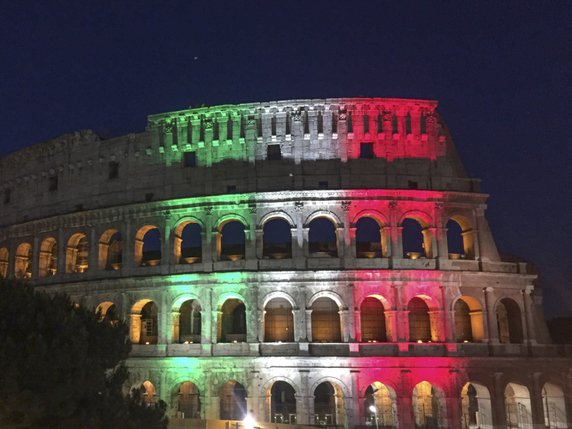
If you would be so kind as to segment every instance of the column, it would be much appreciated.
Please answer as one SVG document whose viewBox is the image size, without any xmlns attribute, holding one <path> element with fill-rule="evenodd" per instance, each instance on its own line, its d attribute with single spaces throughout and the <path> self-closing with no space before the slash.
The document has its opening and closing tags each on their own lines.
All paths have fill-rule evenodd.
<svg viewBox="0 0 572 429">
<path fill-rule="evenodd" d="M 307 309 L 305 310 L 306 314 L 306 319 L 305 317 L 306 323 L 306 337 L 308 342 L 312 342 L 312 325 L 311 321 L 312 309 Z"/>
<path fill-rule="evenodd" d="M 413 416 L 413 402 L 412 404 L 413 387 L 411 384 L 411 370 L 401 370 L 401 384 L 397 388 L 396 396 L 397 401 L 398 419 L 399 427 L 404 428 L 415 428 Z"/>
<path fill-rule="evenodd" d="M 483 288 L 483 292 L 485 305 L 483 319 L 486 325 L 486 331 L 487 339 L 490 344 L 499 344 L 499 334 L 497 328 L 496 311 L 495 313 L 493 298 L 491 295 L 494 290 L 492 287 Z"/>
<path fill-rule="evenodd" d="M 34 236 L 32 244 L 32 268 L 31 272 L 32 278 L 37 279 L 39 276 L 39 266 L 41 254 L 40 241 L 38 236 Z"/>
<path fill-rule="evenodd" d="M 313 419 L 312 419 L 314 412 L 313 401 L 313 397 L 312 393 L 308 391 L 309 387 L 308 382 L 308 378 L 309 370 L 302 369 L 299 370 L 300 376 L 300 383 L 301 391 L 296 393 L 296 400 L 297 422 L 298 425 L 307 425 L 312 423 Z"/>
<path fill-rule="evenodd" d="M 262 228 L 258 228 L 254 230 L 255 240 L 255 250 L 256 258 L 259 259 L 263 259 L 264 255 L 263 254 L 264 243 L 263 242 L 263 232 L 264 232 Z"/>
<path fill-rule="evenodd" d="M 171 311 L 171 325 L 169 342 L 172 343 L 178 343 L 180 340 L 180 312 L 178 311 Z"/>
</svg>

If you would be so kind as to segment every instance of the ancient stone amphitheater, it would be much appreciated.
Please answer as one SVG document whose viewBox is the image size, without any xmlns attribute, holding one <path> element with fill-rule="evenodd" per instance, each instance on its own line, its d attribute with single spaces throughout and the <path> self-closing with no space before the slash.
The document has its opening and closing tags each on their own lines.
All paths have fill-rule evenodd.
<svg viewBox="0 0 572 429">
<path fill-rule="evenodd" d="M 501 259 L 485 217 L 487 195 L 480 192 L 479 181 L 466 175 L 435 101 L 373 98 L 315 99 L 193 108 L 149 116 L 146 131 L 104 140 L 89 130 L 65 135 L 5 156 L 0 161 L 0 276 L 23 279 L 48 291 L 66 291 L 77 303 L 97 309 L 103 317 L 128 320 L 133 349 L 129 362 L 132 386 L 145 386 L 144 400 L 151 406 L 160 398 L 168 403 L 172 427 L 233 427 L 249 413 L 260 427 L 302 426 L 412 428 L 564 428 L 572 425 L 571 351 L 550 343 L 542 311 L 542 297 L 535 285 L 537 277 L 527 262 Z"/>
</svg>

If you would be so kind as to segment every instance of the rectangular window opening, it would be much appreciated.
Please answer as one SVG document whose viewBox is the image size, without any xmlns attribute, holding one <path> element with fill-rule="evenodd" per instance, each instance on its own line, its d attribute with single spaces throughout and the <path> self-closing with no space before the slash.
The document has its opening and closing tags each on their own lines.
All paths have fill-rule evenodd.
<svg viewBox="0 0 572 429">
<path fill-rule="evenodd" d="M 146 193 L 145 196 L 145 202 L 151 202 L 153 200 L 154 194 L 152 193 Z"/>
<path fill-rule="evenodd" d="M 108 172 L 108 177 L 110 180 L 117 179 L 119 176 L 119 163 L 115 161 L 111 161 L 110 163 L 109 161 Z"/>
<path fill-rule="evenodd" d="M 323 116 L 321 110 L 319 113 L 318 111 L 317 124 L 317 131 L 319 134 L 323 134 Z"/>
<path fill-rule="evenodd" d="M 3 203 L 5 204 L 9 204 L 11 200 L 11 190 L 9 189 L 5 189 L 4 192 Z"/>
<path fill-rule="evenodd" d="M 276 136 L 277 135 L 277 131 L 276 118 L 274 115 L 271 119 L 271 134 L 272 136 Z"/>
<path fill-rule="evenodd" d="M 237 186 L 235 185 L 227 185 L 227 194 L 236 194 L 237 192 Z"/>
<path fill-rule="evenodd" d="M 318 184 L 318 188 L 321 189 L 327 189 L 329 188 L 329 184 L 328 181 L 319 181 Z"/>
<path fill-rule="evenodd" d="M 374 148 L 373 143 L 369 142 L 365 143 L 360 143 L 360 156 L 358 156 L 362 159 L 371 159 L 375 158 Z"/>
<path fill-rule="evenodd" d="M 377 132 L 378 134 L 383 132 L 383 124 L 382 115 L 380 114 L 378 114 L 377 119 Z"/>
<path fill-rule="evenodd" d="M 369 133 L 369 116 L 367 115 L 363 115 L 363 125 L 364 133 Z"/>
<path fill-rule="evenodd" d="M 50 176 L 48 180 L 48 187 L 49 191 L 56 191 L 58 188 L 58 176 Z"/>
<path fill-rule="evenodd" d="M 270 160 L 280 160 L 282 159 L 281 154 L 281 148 L 279 144 L 275 144 L 271 145 L 267 145 L 267 159 Z"/>
<path fill-rule="evenodd" d="M 184 167 L 186 167 L 191 168 L 196 167 L 196 152 L 192 151 L 188 152 L 184 152 L 184 157 L 183 161 L 184 163 Z"/>
<path fill-rule="evenodd" d="M 227 140 L 232 140 L 233 138 L 233 122 L 231 116 L 229 115 L 227 122 Z"/>
<path fill-rule="evenodd" d="M 409 180 L 408 183 L 409 190 L 410 189 L 418 189 L 418 183 L 417 181 L 413 181 Z"/>
</svg>

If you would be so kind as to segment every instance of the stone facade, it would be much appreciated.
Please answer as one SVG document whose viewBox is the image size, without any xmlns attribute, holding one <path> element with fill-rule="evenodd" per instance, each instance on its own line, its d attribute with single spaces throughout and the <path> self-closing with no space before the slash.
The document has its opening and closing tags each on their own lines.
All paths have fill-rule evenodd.
<svg viewBox="0 0 572 429">
<path fill-rule="evenodd" d="M 0 276 L 23 278 L 46 290 L 68 292 L 79 304 L 97 308 L 104 316 L 128 319 L 134 348 L 129 361 L 133 386 L 145 385 L 146 401 L 166 400 L 175 425 L 191 418 L 234 420 L 250 412 L 257 421 L 342 426 L 485 428 L 567 428 L 572 420 L 570 349 L 550 344 L 542 312 L 542 295 L 535 285 L 537 276 L 527 263 L 501 260 L 485 217 L 487 195 L 480 192 L 478 180 L 467 177 L 434 101 L 390 99 L 330 99 L 289 101 L 198 108 L 150 116 L 145 132 L 102 141 L 91 130 L 65 135 L 0 158 Z"/>
</svg>

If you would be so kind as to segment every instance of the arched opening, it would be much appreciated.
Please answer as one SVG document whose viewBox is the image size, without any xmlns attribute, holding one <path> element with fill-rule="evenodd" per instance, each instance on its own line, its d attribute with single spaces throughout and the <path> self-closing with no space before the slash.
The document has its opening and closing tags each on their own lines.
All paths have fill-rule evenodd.
<svg viewBox="0 0 572 429">
<path fill-rule="evenodd" d="M 361 217 L 356 224 L 356 233 L 355 237 L 356 253 L 356 258 L 379 258 L 383 256 L 382 250 L 384 246 L 382 242 L 382 235 L 380 225 L 373 219 L 369 217 Z"/>
<path fill-rule="evenodd" d="M 341 327 L 340 322 L 339 307 L 331 298 L 325 297 L 320 297 L 313 302 L 312 307 L 311 319 L 312 329 L 312 342 L 341 342 Z"/>
<path fill-rule="evenodd" d="M 431 244 L 432 237 L 427 226 L 422 224 L 419 220 L 412 218 L 405 218 L 402 223 L 402 234 L 403 258 L 416 259 L 428 257 L 428 258 L 432 257 Z"/>
<path fill-rule="evenodd" d="M 39 265 L 39 277 L 45 277 L 54 276 L 57 272 L 57 258 L 58 248 L 56 239 L 52 237 L 48 237 L 42 241 L 40 246 Z"/>
<path fill-rule="evenodd" d="M 499 341 L 502 343 L 523 343 L 523 333 L 521 315 L 520 309 L 517 303 L 513 300 L 509 298 L 503 298 L 497 305 L 496 312 L 499 336 Z"/>
<path fill-rule="evenodd" d="M 68 241 L 66 251 L 66 273 L 84 273 L 88 268 L 89 245 L 86 234 L 82 233 L 77 233 L 72 235 Z"/>
<path fill-rule="evenodd" d="M 225 420 L 243 420 L 247 412 L 247 405 L 246 401 L 247 393 L 245 387 L 241 384 L 235 381 L 228 381 L 221 389 L 219 397 L 220 399 L 220 419 Z"/>
<path fill-rule="evenodd" d="M 309 243 L 309 252 L 310 256 L 319 257 L 338 257 L 337 237 L 335 224 L 325 217 L 320 217 L 311 221 L 309 225 L 309 233 L 308 237 Z"/>
<path fill-rule="evenodd" d="M 344 422 L 344 413 L 343 396 L 340 388 L 332 383 L 328 382 L 323 382 L 317 386 L 314 392 L 314 405 L 315 419 L 314 424 L 322 426 L 343 426 Z"/>
<path fill-rule="evenodd" d="M 366 389 L 364 406 L 365 420 L 366 425 L 378 428 L 397 428 L 397 418 L 396 397 L 395 392 L 380 382 L 374 382 Z"/>
<path fill-rule="evenodd" d="M 283 298 L 273 298 L 265 305 L 264 324 L 264 342 L 274 342 L 278 341 L 283 342 L 294 342 L 294 328 L 292 307 L 289 301 Z"/>
<path fill-rule="evenodd" d="M 152 300 L 141 300 L 134 305 L 132 309 L 131 320 L 131 341 L 135 344 L 156 344 L 158 340 L 158 307 Z"/>
<path fill-rule="evenodd" d="M 456 216 L 448 220 L 446 227 L 447 229 L 447 233 L 448 255 L 450 259 L 474 259 L 474 245 L 473 234 L 470 223 L 464 218 Z"/>
<path fill-rule="evenodd" d="M 484 336 L 483 312 L 479 302 L 474 298 L 467 296 L 462 296 L 455 302 L 454 309 L 454 326 L 455 338 L 457 342 L 480 342 L 483 340 Z"/>
<path fill-rule="evenodd" d="M 429 312 L 429 308 L 423 299 L 415 297 L 409 301 L 407 309 L 408 309 L 409 329 L 409 341 L 414 342 L 427 342 L 432 340 L 431 331 L 431 326 Z"/>
<path fill-rule="evenodd" d="M 148 380 L 143 382 L 141 389 L 141 399 L 144 404 L 149 407 L 153 407 L 156 405 L 157 399 L 156 391 L 154 385 Z"/>
<path fill-rule="evenodd" d="M 177 417 L 183 419 L 201 419 L 201 407 L 199 391 L 195 384 L 189 381 L 185 381 L 180 384 L 176 392 L 176 396 L 175 401 L 177 413 Z"/>
<path fill-rule="evenodd" d="M 179 224 L 175 230 L 174 249 L 175 260 L 180 264 L 191 264 L 201 262 L 202 258 L 202 230 L 200 225 L 189 221 Z"/>
<path fill-rule="evenodd" d="M 218 342 L 224 343 L 233 342 L 242 342 L 246 341 L 247 328 L 246 327 L 246 309 L 244 303 L 238 299 L 227 299 L 221 307 L 221 312 L 219 322 L 219 329 Z"/>
<path fill-rule="evenodd" d="M 161 262 L 161 234 L 158 228 L 150 224 L 139 229 L 135 238 L 135 261 L 138 266 L 158 266 Z"/>
<path fill-rule="evenodd" d="M 219 251 L 220 259 L 234 261 L 245 259 L 246 242 L 244 225 L 238 221 L 228 221 L 221 226 L 219 230 Z"/>
<path fill-rule="evenodd" d="M 28 279 L 32 277 L 32 247 L 30 243 L 22 243 L 17 246 L 15 261 L 14 264 L 14 277 L 18 279 Z"/>
<path fill-rule="evenodd" d="M 265 222 L 263 229 L 263 257 L 273 259 L 287 259 L 292 257 L 292 236 L 290 224 L 283 219 L 273 219 Z"/>
<path fill-rule="evenodd" d="M 563 391 L 560 386 L 550 383 L 545 383 L 542 390 L 542 398 L 545 427 L 551 429 L 555 428 L 559 429 L 568 427 L 567 422 L 568 421 L 566 411 L 565 399 Z"/>
<path fill-rule="evenodd" d="M 105 231 L 100 238 L 99 245 L 99 269 L 106 270 L 119 270 L 122 265 L 122 234 L 115 229 L 110 229 Z"/>
<path fill-rule="evenodd" d="M 0 277 L 5 278 L 7 278 L 8 274 L 9 258 L 9 252 L 7 248 L 3 247 L 4 248 L 0 248 Z"/>
<path fill-rule="evenodd" d="M 277 381 L 272 386 L 270 394 L 270 400 L 271 422 L 276 423 L 296 424 L 297 420 L 296 415 L 296 401 L 294 388 L 286 382 L 282 381 Z"/>
<path fill-rule="evenodd" d="M 181 305 L 177 314 L 173 321 L 173 338 L 175 342 L 188 344 L 191 343 L 201 343 L 201 306 L 197 300 L 187 300 Z"/>
<path fill-rule="evenodd" d="M 370 296 L 365 298 L 360 307 L 361 321 L 361 326 L 362 342 L 383 342 L 387 341 L 385 317 L 384 306 L 380 299 Z"/>
<path fill-rule="evenodd" d="M 505 402 L 506 414 L 507 428 L 512 429 L 532 429 L 532 419 L 530 395 L 527 387 L 525 386 L 513 383 L 509 383 L 505 389 Z"/>
<path fill-rule="evenodd" d="M 96 308 L 96 314 L 98 314 L 100 321 L 107 321 L 112 324 L 117 324 L 119 320 L 119 315 L 118 315 L 116 307 L 113 302 L 107 301 L 99 304 Z"/>
<path fill-rule="evenodd" d="M 429 383 L 425 381 L 423 381 L 416 385 L 413 391 L 413 408 L 415 428 L 420 429 L 435 429 L 445 427 L 442 423 L 445 419 L 442 415 L 442 409 L 440 405 L 442 395 Z"/>
<path fill-rule="evenodd" d="M 461 429 L 492 429 L 492 412 L 490 394 L 486 387 L 475 383 L 466 383 L 461 392 L 461 404 L 462 408 L 461 425 Z"/>
</svg>

